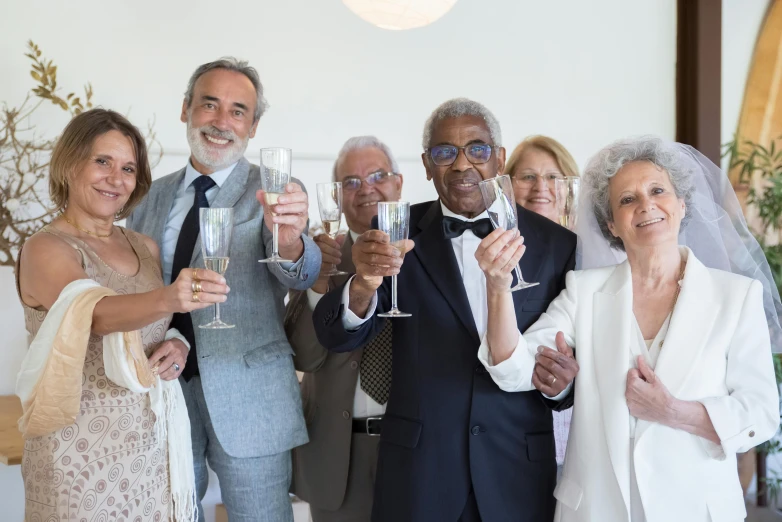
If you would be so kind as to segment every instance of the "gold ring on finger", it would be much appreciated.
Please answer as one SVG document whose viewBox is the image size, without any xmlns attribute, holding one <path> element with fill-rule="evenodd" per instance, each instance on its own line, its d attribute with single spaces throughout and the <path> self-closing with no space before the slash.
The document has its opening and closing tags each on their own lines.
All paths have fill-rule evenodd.
<svg viewBox="0 0 782 522">
<path fill-rule="evenodd" d="M 553 386 L 555 383 L 557 379 L 556 377 L 553 377 L 552 382 L 551 380 L 550 386 Z"/>
<path fill-rule="evenodd" d="M 196 286 L 197 280 L 195 280 L 195 279 L 191 281 L 191 291 L 195 293 L 196 292 L 198 291 Z"/>
<path fill-rule="evenodd" d="M 199 293 L 197 292 L 193 292 L 192 297 L 192 301 L 195 302 L 200 302 Z"/>
<path fill-rule="evenodd" d="M 197 268 L 193 268 L 192 275 L 192 279 L 194 280 L 198 280 L 198 270 Z"/>
<path fill-rule="evenodd" d="M 202 282 L 201 280 L 197 280 L 196 282 L 195 280 L 195 292 L 197 293 L 202 292 Z"/>
</svg>

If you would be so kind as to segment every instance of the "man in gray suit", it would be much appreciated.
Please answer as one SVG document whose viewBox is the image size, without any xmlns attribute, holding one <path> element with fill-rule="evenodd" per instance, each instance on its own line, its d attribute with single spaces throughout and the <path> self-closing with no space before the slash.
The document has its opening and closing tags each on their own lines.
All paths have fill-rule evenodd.
<svg viewBox="0 0 782 522">
<path fill-rule="evenodd" d="M 365 348 L 348 353 L 331 353 L 318 343 L 313 328 L 312 311 L 322 295 L 344 282 L 348 276 L 321 276 L 313 287 L 305 292 L 294 292 L 287 308 L 285 327 L 295 353 L 294 364 L 298 370 L 305 372 L 301 386 L 310 442 L 294 450 L 294 467 L 293 492 L 310 503 L 313 522 L 369 522 L 371 513 L 378 444 L 391 378 L 390 320 L 385 331 Z M 350 138 L 340 152 L 334 166 L 334 180 L 343 183 L 343 209 L 350 231 L 341 244 L 324 234 L 314 238 L 323 254 L 322 274 L 336 265 L 344 272 L 354 273 L 351 252 L 354 239 L 370 228 L 379 201 L 396 201 L 400 198 L 403 179 L 388 147 L 372 135 Z"/>
<path fill-rule="evenodd" d="M 259 166 L 251 165 L 243 156 L 266 106 L 257 72 L 245 62 L 226 58 L 200 66 L 190 78 L 180 118 L 186 123 L 191 155 L 187 167 L 154 182 L 147 198 L 128 219 L 128 227 L 148 235 L 160 243 L 164 282 L 174 280 L 180 271 L 204 266 L 198 236 L 198 212 L 202 207 L 233 207 L 234 219 L 229 265 L 225 277 L 232 290 L 221 308 L 223 319 L 236 327 L 216 330 L 193 327 L 211 321 L 211 309 L 176 315 L 171 323 L 187 338 L 191 346 L 184 369 L 161 358 L 161 372 L 171 366 L 180 376 L 191 422 L 200 521 L 205 520 L 200 505 L 208 484 L 207 463 L 218 474 L 224 503 L 231 521 L 292 522 L 293 516 L 288 493 L 292 474 L 290 449 L 308 441 L 290 347 L 283 328 L 284 298 L 289 289 L 304 290 L 315 282 L 321 262 L 320 250 L 303 232 L 307 224 L 308 196 L 297 183 L 289 184 L 273 210 L 263 207 Z M 279 223 L 279 254 L 296 262 L 281 265 L 257 263 L 271 252 L 271 223 Z M 186 350 L 185 345 L 177 340 L 170 350 Z M 198 300 L 198 283 L 193 283 L 193 300 Z"/>
</svg>

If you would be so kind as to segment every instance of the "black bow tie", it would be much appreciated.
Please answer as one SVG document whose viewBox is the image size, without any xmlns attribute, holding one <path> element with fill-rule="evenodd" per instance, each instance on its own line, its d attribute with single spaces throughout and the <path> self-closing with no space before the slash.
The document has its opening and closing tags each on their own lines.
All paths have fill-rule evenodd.
<svg viewBox="0 0 782 522">
<path fill-rule="evenodd" d="M 443 219 L 443 228 L 444 234 L 447 239 L 452 239 L 460 236 L 467 230 L 471 230 L 474 235 L 482 239 L 492 232 L 493 228 L 490 220 L 485 218 L 470 222 L 461 220 L 451 217 L 445 216 Z"/>
</svg>

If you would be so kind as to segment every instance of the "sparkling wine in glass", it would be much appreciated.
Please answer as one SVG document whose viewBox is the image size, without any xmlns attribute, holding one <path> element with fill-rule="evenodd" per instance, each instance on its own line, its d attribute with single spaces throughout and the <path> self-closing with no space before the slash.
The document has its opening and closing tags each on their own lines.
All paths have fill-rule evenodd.
<svg viewBox="0 0 782 522">
<path fill-rule="evenodd" d="M 389 235 L 390 243 L 399 250 L 403 256 L 405 253 L 404 248 L 409 232 L 410 202 L 378 202 L 378 226 L 379 230 Z M 411 314 L 403 312 L 398 309 L 397 292 L 397 275 L 392 275 L 392 307 L 388 312 L 377 314 L 378 317 L 398 318 L 399 317 L 411 317 Z"/>
<path fill-rule="evenodd" d="M 340 226 L 342 214 L 342 184 L 338 182 L 332 182 L 328 183 L 320 183 L 316 185 L 317 196 L 321 220 L 326 234 L 332 239 L 336 239 Z M 335 265 L 330 270 L 323 275 L 331 276 L 342 275 L 348 275 L 343 271 L 337 270 Z"/>
<path fill-rule="evenodd" d="M 518 220 L 514 192 L 511 179 L 508 175 L 501 175 L 480 182 L 479 185 L 489 217 L 494 227 L 506 230 L 518 229 Z M 531 283 L 524 281 L 518 263 L 514 268 L 517 280 L 517 284 L 510 289 L 511 292 L 535 286 L 540 283 Z"/>
<path fill-rule="evenodd" d="M 555 191 L 557 211 L 560 225 L 572 231 L 575 231 L 580 186 L 580 177 L 564 177 L 555 181 Z"/>
<path fill-rule="evenodd" d="M 203 258 L 206 268 L 223 276 L 228 268 L 230 244 L 233 227 L 233 208 L 210 208 L 200 208 L 200 234 Z M 198 326 L 204 329 L 221 329 L 232 328 L 236 325 L 226 323 L 221 320 L 219 303 L 215 303 L 213 322 Z"/>
<path fill-rule="evenodd" d="M 262 148 L 261 153 L 261 183 L 264 194 L 264 202 L 266 206 L 272 207 L 276 205 L 279 197 L 284 194 L 286 185 L 290 182 L 291 174 L 291 149 L 285 148 Z M 278 238 L 279 224 L 273 223 L 273 239 L 272 256 L 258 261 L 264 263 L 293 262 L 279 256 Z"/>
</svg>

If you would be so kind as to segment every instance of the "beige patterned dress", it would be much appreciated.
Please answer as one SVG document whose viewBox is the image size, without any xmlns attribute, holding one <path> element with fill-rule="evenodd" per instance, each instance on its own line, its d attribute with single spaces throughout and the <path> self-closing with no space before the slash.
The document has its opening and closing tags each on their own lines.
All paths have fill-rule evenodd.
<svg viewBox="0 0 782 522">
<path fill-rule="evenodd" d="M 51 434 L 26 440 L 22 464 L 22 473 L 25 490 L 25 522 L 126 522 L 167 521 L 171 504 L 170 500 L 168 462 L 165 444 L 159 444 L 154 433 L 155 414 L 150 409 L 148 394 L 137 394 L 115 384 L 106 378 L 102 353 L 102 337 L 90 335 L 82 380 L 81 409 L 75 423 Z M 86 243 L 48 225 L 40 233 L 55 234 L 81 253 L 83 267 L 88 277 L 120 294 L 145 292 L 164 286 L 157 259 L 153 258 L 142 239 L 133 232 L 119 227 L 115 233 L 124 233 L 140 261 L 139 271 L 134 277 L 120 274 L 104 263 Z M 141 329 L 142 340 L 148 355 L 163 340 L 170 321 L 169 316 Z M 32 340 L 44 320 L 46 312 L 24 306 L 26 327 Z"/>
</svg>

